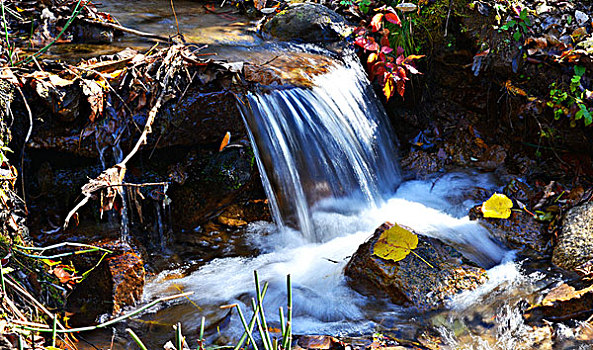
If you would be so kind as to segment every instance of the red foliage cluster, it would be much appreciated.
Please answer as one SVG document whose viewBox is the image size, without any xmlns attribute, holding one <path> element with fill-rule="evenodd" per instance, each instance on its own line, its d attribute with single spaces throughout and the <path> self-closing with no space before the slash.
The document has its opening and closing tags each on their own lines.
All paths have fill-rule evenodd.
<svg viewBox="0 0 593 350">
<path fill-rule="evenodd" d="M 401 26 L 402 24 L 400 18 L 392 7 L 383 6 L 374 10 L 377 12 L 372 18 L 370 24 L 358 26 L 355 31 L 355 44 L 363 49 L 365 53 L 370 52 L 367 58 L 367 66 L 370 80 L 377 79 L 383 88 L 383 92 L 388 101 L 397 89 L 398 94 L 403 97 L 405 92 L 405 82 L 411 74 L 422 74 L 413 66 L 413 60 L 423 57 L 425 55 L 411 55 L 405 56 L 404 51 L 400 46 L 394 50 L 391 46 L 389 40 L 389 30 L 383 26 L 385 21 Z M 380 36 L 379 43 L 375 40 Z"/>
</svg>

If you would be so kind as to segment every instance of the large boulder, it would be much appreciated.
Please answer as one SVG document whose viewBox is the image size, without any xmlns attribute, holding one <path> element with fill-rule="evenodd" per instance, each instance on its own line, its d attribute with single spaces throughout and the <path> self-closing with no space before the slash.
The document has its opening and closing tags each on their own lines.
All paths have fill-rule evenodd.
<svg viewBox="0 0 593 350">
<path fill-rule="evenodd" d="M 593 203 L 590 202 L 577 206 L 569 210 L 563 220 L 563 224 L 556 245 L 553 250 L 552 262 L 558 266 L 568 270 L 573 270 L 585 264 L 593 259 Z"/>
<path fill-rule="evenodd" d="M 431 310 L 443 306 L 445 301 L 461 291 L 474 289 L 485 282 L 487 278 L 485 270 L 465 260 L 459 251 L 438 239 L 418 234 L 419 243 L 414 253 L 397 262 L 383 259 L 377 256 L 373 255 L 374 247 L 383 232 L 393 226 L 387 223 L 379 227 L 368 241 L 361 245 L 346 266 L 345 273 L 353 287 L 363 293 L 369 291 L 386 293 L 393 303 L 405 306 L 411 306 L 423 311 Z M 421 260 L 418 256 L 422 257 L 427 262 Z"/>
<path fill-rule="evenodd" d="M 339 41 L 348 35 L 348 31 L 345 19 L 340 15 L 324 6 L 319 4 L 305 3 L 290 4 L 286 9 L 280 12 L 263 24 L 262 31 L 277 39 L 287 41 L 312 42 L 324 42 Z"/>
</svg>

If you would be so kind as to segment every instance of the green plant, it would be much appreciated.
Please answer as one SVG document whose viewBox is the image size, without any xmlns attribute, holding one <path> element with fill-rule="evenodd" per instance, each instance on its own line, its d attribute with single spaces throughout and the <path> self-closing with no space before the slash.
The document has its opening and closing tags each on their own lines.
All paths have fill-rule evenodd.
<svg viewBox="0 0 593 350">
<path fill-rule="evenodd" d="M 519 11 L 517 7 L 512 7 L 515 14 L 511 19 L 501 26 L 499 27 L 499 31 L 504 31 L 513 32 L 512 36 L 515 41 L 519 42 L 523 37 L 527 35 L 529 28 L 532 24 L 531 20 L 528 15 L 528 11 L 527 8 L 524 8 Z"/>
<path fill-rule="evenodd" d="M 227 346 L 205 347 L 204 340 L 205 318 L 202 316 L 198 342 L 198 350 L 212 350 L 224 348 L 233 348 L 233 350 L 239 350 L 243 349 L 243 344 L 247 341 L 254 350 L 258 350 L 259 348 L 253 333 L 256 324 L 257 324 L 261 342 L 264 350 L 291 350 L 292 336 L 292 285 L 290 275 L 287 275 L 287 318 L 284 317 L 284 311 L 282 307 L 279 308 L 280 322 L 280 339 L 274 338 L 270 333 L 263 306 L 263 300 L 268 288 L 268 282 L 264 283 L 263 288 L 259 282 L 259 277 L 257 271 L 254 271 L 256 298 L 252 298 L 253 316 L 248 324 L 243 313 L 238 304 L 226 305 L 220 308 L 235 308 L 245 331 L 235 346 Z M 174 326 L 175 334 L 175 346 L 177 350 L 183 350 L 188 348 L 181 330 L 181 322 Z M 139 337 L 130 329 L 126 329 L 126 331 L 141 350 L 147 349 Z M 151 303 L 150 306 L 163 299 L 163 298 Z M 175 297 L 188 295 L 190 293 L 186 293 Z M 102 327 L 105 325 L 99 325 L 94 328 Z M 113 324 L 115 320 L 106 323 Z M 149 305 L 140 309 L 145 310 Z M 122 316 L 116 320 L 124 319 Z M 139 311 L 134 312 L 136 315 Z"/>
<path fill-rule="evenodd" d="M 585 126 L 589 126 L 593 121 L 593 111 L 587 105 L 585 101 L 593 92 L 582 87 L 582 80 L 587 68 L 580 66 L 574 66 L 574 74 L 569 85 L 568 90 L 563 89 L 560 85 L 555 82 L 550 85 L 550 100 L 546 103 L 550 107 L 554 109 L 554 117 L 557 121 L 562 117 L 569 117 L 571 122 L 571 126 L 576 126 L 576 121 L 583 119 Z"/>
</svg>

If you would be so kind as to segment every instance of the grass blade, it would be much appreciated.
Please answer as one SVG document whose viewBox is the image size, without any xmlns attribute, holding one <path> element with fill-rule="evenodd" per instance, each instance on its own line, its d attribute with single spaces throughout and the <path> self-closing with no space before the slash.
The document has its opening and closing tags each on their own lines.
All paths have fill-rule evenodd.
<svg viewBox="0 0 593 350">
<path fill-rule="evenodd" d="M 133 340 L 141 350 L 147 350 L 147 348 L 140 339 L 131 329 L 127 328 L 126 331 L 132 338 Z"/>
</svg>

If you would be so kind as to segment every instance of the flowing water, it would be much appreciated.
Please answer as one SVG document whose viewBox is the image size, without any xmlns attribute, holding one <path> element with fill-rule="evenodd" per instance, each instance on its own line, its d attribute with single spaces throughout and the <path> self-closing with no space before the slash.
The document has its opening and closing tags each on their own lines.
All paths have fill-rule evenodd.
<svg viewBox="0 0 593 350">
<path fill-rule="evenodd" d="M 327 73 L 313 79 L 314 88 L 308 89 L 296 87 L 247 96 L 248 103 L 242 105 L 244 118 L 250 132 L 251 143 L 257 147 L 257 160 L 275 221 L 281 227 L 288 225 L 298 229 L 309 241 L 320 241 L 320 237 L 311 220 L 311 210 L 323 199 L 348 197 L 362 207 L 375 206 L 393 192 L 400 180 L 393 133 L 387 122 L 387 118 L 369 86 L 361 66 L 351 59 L 346 64 L 335 67 Z"/>
<path fill-rule="evenodd" d="M 509 308 L 508 319 L 519 314 L 509 305 L 546 278 L 539 276 L 524 276 L 519 265 L 513 262 L 513 253 L 495 243 L 485 228 L 467 218 L 466 213 L 476 203 L 470 196 L 477 189 L 496 190 L 499 185 L 493 175 L 469 171 L 450 173 L 431 180 L 400 182 L 395 143 L 386 116 L 368 85 L 362 68 L 350 59 L 344 64 L 338 64 L 326 74 L 312 78 L 313 88 L 290 88 L 250 94 L 243 110 L 276 223 L 250 223 L 248 241 L 261 252 L 257 256 L 215 259 L 187 276 L 181 271 L 165 271 L 145 287 L 145 300 L 182 291 L 195 291 L 190 300 L 150 315 L 146 320 L 158 323 L 182 322 L 187 329 L 197 329 L 202 315 L 212 325 L 211 340 L 226 343 L 238 339 L 242 330 L 236 314 L 220 309 L 220 305 L 238 303 L 244 311 L 250 309 L 250 301 L 254 294 L 253 271 L 257 270 L 262 280 L 270 284 L 265 303 L 267 318 L 272 327 L 279 328 L 278 308 L 286 303 L 285 275 L 291 274 L 293 283 L 294 332 L 300 334 L 365 335 L 377 330 L 392 332 L 400 338 L 415 339 L 420 328 L 439 330 L 454 348 L 459 343 L 478 344 L 470 339 L 456 337 L 455 322 L 470 330 L 462 316 L 466 311 L 487 316 L 486 310 L 474 311 L 495 291 L 506 296 L 491 301 L 488 311 Z M 460 294 L 444 312 L 422 315 L 377 298 L 360 295 L 347 285 L 343 270 L 349 258 L 380 224 L 386 221 L 398 222 L 430 236 L 441 238 L 459 248 L 465 256 L 489 269 L 490 281 L 476 291 Z M 482 330 L 481 341 L 488 335 L 496 341 L 500 335 L 491 330 Z M 496 305 L 500 299 L 509 302 Z"/>
</svg>

